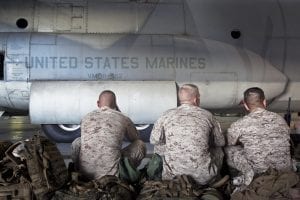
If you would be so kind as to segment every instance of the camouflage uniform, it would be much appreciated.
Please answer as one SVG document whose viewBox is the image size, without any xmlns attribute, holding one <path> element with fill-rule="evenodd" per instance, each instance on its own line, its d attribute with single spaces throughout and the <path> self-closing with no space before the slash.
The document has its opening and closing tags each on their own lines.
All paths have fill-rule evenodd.
<svg viewBox="0 0 300 200">
<path fill-rule="evenodd" d="M 97 179 L 105 175 L 116 175 L 118 171 L 118 164 L 122 154 L 128 157 L 133 166 L 137 167 L 146 154 L 146 148 L 144 143 L 138 139 L 138 133 L 132 121 L 121 113 L 107 107 L 103 107 L 98 110 L 96 110 L 86 115 L 81 122 L 81 138 L 76 140 L 72 144 L 72 148 L 71 152 L 73 161 L 78 161 L 79 171 L 91 179 Z M 125 136 L 132 142 L 131 144 L 122 150 L 122 143 Z"/>
<path fill-rule="evenodd" d="M 257 109 L 231 125 L 232 126 L 228 129 L 227 138 L 229 147 L 224 148 L 226 153 L 228 165 L 240 171 L 245 176 L 245 180 L 249 180 L 246 185 L 250 184 L 254 174 L 265 172 L 270 167 L 279 170 L 289 170 L 292 168 L 290 152 L 290 142 L 289 128 L 283 118 L 277 114 L 258 107 Z M 254 173 L 248 173 L 252 171 Z"/>
<path fill-rule="evenodd" d="M 175 176 L 185 174 L 190 175 L 201 184 L 206 184 L 214 179 L 218 174 L 223 162 L 223 152 L 221 147 L 225 145 L 225 140 L 220 128 L 220 126 L 211 113 L 203 109 L 193 105 L 183 104 L 180 107 L 166 111 L 158 120 L 155 124 L 150 137 L 150 142 L 155 145 L 154 152 L 163 155 L 163 179 L 171 179 Z"/>
</svg>

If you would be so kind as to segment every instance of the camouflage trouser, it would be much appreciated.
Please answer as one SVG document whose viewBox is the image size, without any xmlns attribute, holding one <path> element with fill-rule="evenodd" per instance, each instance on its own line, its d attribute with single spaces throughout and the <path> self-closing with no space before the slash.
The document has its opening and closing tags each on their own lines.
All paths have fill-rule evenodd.
<svg viewBox="0 0 300 200">
<path fill-rule="evenodd" d="M 126 147 L 122 149 L 122 156 L 124 157 L 128 157 L 130 164 L 132 164 L 133 167 L 137 168 L 140 164 L 143 158 L 145 157 L 146 153 L 146 147 L 145 143 L 141 140 L 136 140 L 130 144 Z M 74 163 L 76 171 L 77 169 L 78 171 L 79 158 L 81 143 L 81 137 L 77 138 L 72 142 L 71 149 L 71 158 Z"/>
<path fill-rule="evenodd" d="M 212 162 L 216 165 L 218 172 L 219 175 L 220 173 L 220 171 L 222 167 L 223 163 L 224 153 L 222 147 L 215 147 L 211 149 L 210 150 L 211 155 L 212 159 Z"/>
<path fill-rule="evenodd" d="M 224 153 L 222 147 L 215 147 L 210 149 L 209 149 L 211 157 L 211 162 L 209 168 L 202 173 L 201 180 L 191 174 L 193 178 L 201 184 L 209 184 L 214 182 L 221 178 L 221 176 L 220 172 L 222 168 L 223 163 Z M 164 155 L 165 151 L 165 147 L 162 145 L 155 145 L 154 149 L 156 154 L 157 153 L 162 157 L 163 161 L 163 168 L 162 178 L 166 180 L 171 179 L 176 175 L 189 174 L 189 172 L 183 171 L 182 172 L 178 174 L 174 174 L 173 169 L 170 169 L 170 167 L 165 159 Z"/>
<path fill-rule="evenodd" d="M 209 182 L 209 184 L 211 184 L 217 181 L 222 178 L 220 173 L 223 166 L 223 162 L 224 154 L 222 147 L 215 147 L 210 149 L 211 159 L 211 164 L 215 166 L 216 168 L 216 176 L 212 178 Z"/>
<path fill-rule="evenodd" d="M 126 147 L 122 149 L 122 156 L 128 158 L 131 165 L 136 168 L 139 166 L 142 160 L 146 155 L 146 147 L 145 143 L 141 140 L 136 140 L 130 144 Z"/>
<path fill-rule="evenodd" d="M 254 171 L 252 167 L 249 163 L 245 155 L 245 153 L 242 147 L 240 146 L 230 146 L 225 148 L 226 159 L 228 166 L 237 170 L 242 173 L 242 176 L 244 176 L 244 184 L 248 185 L 250 184 L 252 180 L 254 175 Z"/>
</svg>

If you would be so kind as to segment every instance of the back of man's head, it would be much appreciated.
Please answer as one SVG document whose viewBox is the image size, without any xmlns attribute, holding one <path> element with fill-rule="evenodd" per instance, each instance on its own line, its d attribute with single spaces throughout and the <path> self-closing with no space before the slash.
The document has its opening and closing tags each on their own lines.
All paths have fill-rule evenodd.
<svg viewBox="0 0 300 200">
<path fill-rule="evenodd" d="M 199 106 L 200 102 L 200 95 L 199 90 L 197 86 L 193 84 L 185 84 L 181 87 L 180 88 L 178 93 L 180 104 L 189 104 L 197 106 Z"/>
<path fill-rule="evenodd" d="M 247 89 L 244 93 L 244 102 L 249 109 L 250 110 L 254 109 L 258 107 L 264 107 L 266 106 L 265 99 L 264 91 L 261 88 L 255 87 Z"/>
<path fill-rule="evenodd" d="M 99 98 L 97 102 L 99 108 L 106 106 L 112 109 L 117 109 L 116 98 L 115 94 L 113 94 L 115 93 L 109 90 L 106 90 L 100 93 Z"/>
</svg>

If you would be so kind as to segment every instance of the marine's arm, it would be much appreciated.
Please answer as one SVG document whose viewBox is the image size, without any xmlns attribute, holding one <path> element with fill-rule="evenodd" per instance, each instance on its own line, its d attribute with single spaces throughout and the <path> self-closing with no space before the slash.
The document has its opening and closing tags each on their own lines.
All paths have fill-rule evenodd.
<svg viewBox="0 0 300 200">
<path fill-rule="evenodd" d="M 127 121 L 126 125 L 127 123 L 126 130 L 126 136 L 128 140 L 132 142 L 138 139 L 139 139 L 139 134 L 133 122 L 132 122 L 128 117 L 126 121 Z"/>
<path fill-rule="evenodd" d="M 163 124 L 164 120 L 165 117 L 163 116 L 159 118 L 155 123 L 152 130 L 150 138 L 150 143 L 154 145 L 160 145 L 165 144 L 164 126 Z"/>
<path fill-rule="evenodd" d="M 232 124 L 231 124 L 230 128 L 228 128 L 226 137 L 227 139 L 227 144 L 228 146 L 232 146 L 237 145 L 240 136 L 241 130 L 237 122 L 236 122 Z"/>
<path fill-rule="evenodd" d="M 212 128 L 212 132 L 214 140 L 214 145 L 217 146 L 221 146 L 221 147 L 225 145 L 225 138 L 222 132 L 219 122 L 213 117 L 212 120 L 213 127 Z"/>
</svg>

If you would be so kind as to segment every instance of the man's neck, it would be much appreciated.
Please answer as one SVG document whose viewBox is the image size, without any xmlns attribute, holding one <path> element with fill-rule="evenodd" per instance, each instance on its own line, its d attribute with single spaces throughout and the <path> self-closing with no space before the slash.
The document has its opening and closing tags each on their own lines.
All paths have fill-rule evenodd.
<svg viewBox="0 0 300 200">
<path fill-rule="evenodd" d="M 198 106 L 194 104 L 195 103 L 187 102 L 181 102 L 180 106 L 181 105 L 185 105 L 192 106 Z"/>
<path fill-rule="evenodd" d="M 260 109 L 265 109 L 263 110 L 267 109 L 263 106 L 259 106 L 251 108 L 249 112 L 252 113 L 250 112 L 254 112 Z"/>
</svg>

